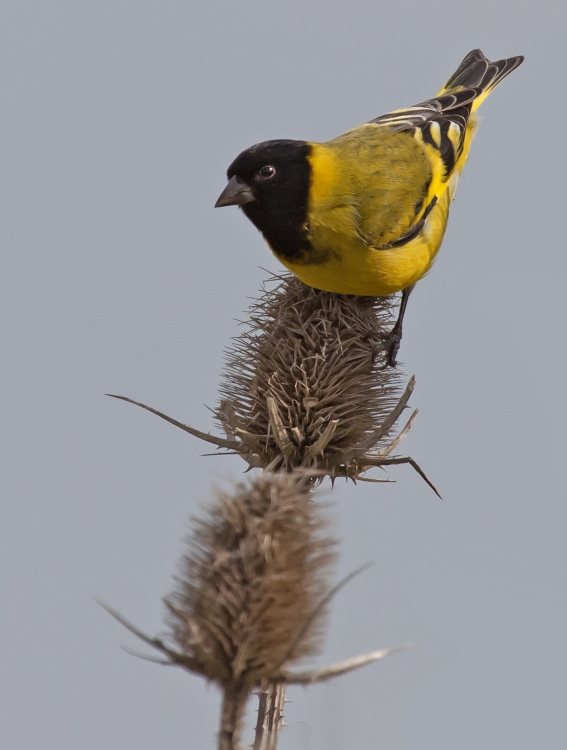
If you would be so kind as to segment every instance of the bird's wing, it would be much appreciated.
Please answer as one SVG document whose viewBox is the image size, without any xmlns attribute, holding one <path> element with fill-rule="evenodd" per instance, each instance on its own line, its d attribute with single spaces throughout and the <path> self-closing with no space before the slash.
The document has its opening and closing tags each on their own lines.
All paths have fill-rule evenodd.
<svg viewBox="0 0 567 750">
<path fill-rule="evenodd" d="M 451 201 L 460 173 L 465 163 L 476 125 L 475 110 L 498 83 L 522 63 L 524 57 L 518 56 L 493 62 L 489 61 L 480 50 L 474 50 L 467 55 L 436 97 L 408 108 L 394 111 L 375 119 L 370 123 L 390 133 L 404 133 L 413 138 L 420 146 L 428 161 L 430 173 L 422 185 L 425 196 L 415 204 L 415 212 L 412 218 L 408 215 L 407 205 L 396 227 L 402 226 L 404 220 L 412 223 L 395 239 L 388 237 L 388 247 L 406 244 L 417 236 L 436 205 L 440 206 L 446 190 Z M 405 172 L 415 179 L 418 175 L 406 161 Z M 366 230 L 370 241 L 376 233 L 372 225 Z M 401 149 L 409 158 L 412 152 L 405 147 Z M 377 219 L 372 223 L 378 226 Z"/>
<path fill-rule="evenodd" d="M 346 161 L 357 163 L 360 180 L 357 233 L 368 246 L 376 248 L 399 247 L 408 243 L 422 231 L 428 216 L 451 184 L 451 179 L 463 151 L 472 103 L 477 93 L 474 88 L 452 92 L 405 109 L 391 112 L 345 134 L 334 142 L 350 144 L 357 154 Z"/>
<path fill-rule="evenodd" d="M 433 150 L 431 154 L 432 160 L 441 159 L 443 169 L 438 178 L 443 184 L 448 181 L 463 150 L 468 123 L 475 99 L 483 93 L 481 88 L 465 88 L 458 91 L 448 93 L 408 108 L 394 111 L 370 121 L 398 132 L 406 132 L 411 134 L 420 142 L 431 146 Z M 434 173 L 436 164 L 432 163 Z"/>
</svg>

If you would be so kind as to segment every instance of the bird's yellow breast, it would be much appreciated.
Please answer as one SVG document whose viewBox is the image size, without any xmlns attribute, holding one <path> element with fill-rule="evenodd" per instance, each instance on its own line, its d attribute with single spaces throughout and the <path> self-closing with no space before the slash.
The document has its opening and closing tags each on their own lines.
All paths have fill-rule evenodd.
<svg viewBox="0 0 567 750">
<path fill-rule="evenodd" d="M 324 262 L 295 264 L 281 258 L 282 262 L 307 285 L 326 291 L 365 296 L 384 296 L 401 291 L 421 279 L 430 269 L 443 237 L 447 222 L 450 197 L 446 191 L 431 213 L 425 231 L 403 247 L 384 249 L 371 249 L 354 235 L 343 233 L 338 243 L 335 228 L 321 229 L 317 232 L 318 239 L 326 246 L 334 249 L 325 254 Z M 348 217 L 344 217 L 343 224 L 348 225 Z"/>
<path fill-rule="evenodd" d="M 387 245 L 409 230 L 426 205 L 433 176 L 425 148 L 409 134 L 390 132 L 369 123 L 324 144 L 313 144 L 309 158 L 311 170 L 308 211 L 308 239 L 312 249 L 298 264 L 281 258 L 287 267 L 308 285 L 331 292 L 357 295 L 382 296 L 397 292 L 416 282 L 428 271 L 442 240 L 446 225 L 450 199 L 445 191 L 430 214 L 422 233 L 402 247 L 391 247 Z"/>
</svg>

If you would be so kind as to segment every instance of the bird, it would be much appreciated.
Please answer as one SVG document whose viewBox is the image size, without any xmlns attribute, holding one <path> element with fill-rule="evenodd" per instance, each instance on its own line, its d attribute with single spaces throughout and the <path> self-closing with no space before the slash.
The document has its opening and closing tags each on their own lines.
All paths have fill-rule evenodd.
<svg viewBox="0 0 567 750">
<path fill-rule="evenodd" d="M 435 97 L 404 109 L 395 110 L 356 127 L 331 140 L 322 143 L 299 140 L 267 140 L 242 151 L 227 169 L 228 183 L 214 206 L 238 205 L 263 236 L 275 256 L 306 285 L 323 291 L 349 295 L 381 297 L 402 293 L 397 320 L 388 337 L 386 363 L 395 366 L 402 335 L 402 324 L 410 293 L 416 284 L 430 269 L 442 242 L 457 183 L 467 159 L 478 121 L 476 110 L 493 89 L 525 60 L 522 55 L 491 62 L 478 48 L 468 53 Z"/>
</svg>

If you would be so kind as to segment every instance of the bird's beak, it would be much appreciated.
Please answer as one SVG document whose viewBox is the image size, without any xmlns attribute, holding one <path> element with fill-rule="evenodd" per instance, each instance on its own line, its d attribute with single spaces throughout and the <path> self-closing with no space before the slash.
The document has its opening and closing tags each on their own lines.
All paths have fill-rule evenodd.
<svg viewBox="0 0 567 750">
<path fill-rule="evenodd" d="M 234 175 L 230 180 L 216 202 L 215 207 L 220 207 L 232 205 L 241 206 L 249 202 L 256 200 L 249 185 Z"/>
</svg>

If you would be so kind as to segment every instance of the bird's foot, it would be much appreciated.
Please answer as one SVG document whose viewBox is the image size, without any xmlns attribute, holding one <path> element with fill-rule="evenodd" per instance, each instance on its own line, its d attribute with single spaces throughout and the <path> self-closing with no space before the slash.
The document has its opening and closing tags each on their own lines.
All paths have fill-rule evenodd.
<svg viewBox="0 0 567 750">
<path fill-rule="evenodd" d="M 402 338 L 402 331 L 395 326 L 385 340 L 386 348 L 386 363 L 383 368 L 389 367 L 394 368 L 397 364 L 397 359 L 396 359 L 400 346 Z"/>
</svg>

